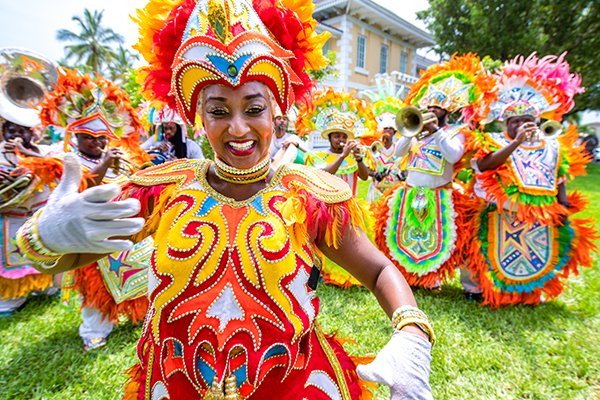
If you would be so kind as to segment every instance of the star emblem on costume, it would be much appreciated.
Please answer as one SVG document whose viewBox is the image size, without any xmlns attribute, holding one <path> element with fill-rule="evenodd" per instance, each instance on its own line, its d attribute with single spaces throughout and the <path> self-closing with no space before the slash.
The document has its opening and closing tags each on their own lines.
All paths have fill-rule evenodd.
<svg viewBox="0 0 600 400">
<path fill-rule="evenodd" d="M 11 255 L 14 254 L 20 259 L 18 260 L 23 260 L 23 254 L 20 249 L 17 243 L 15 238 L 12 238 L 10 241 L 12 246 L 14 247 L 14 250 L 10 252 Z"/>
<path fill-rule="evenodd" d="M 205 290 L 179 303 L 172 311 L 167 322 L 172 323 L 186 316 L 193 315 L 193 318 L 188 327 L 188 343 L 191 347 L 201 329 L 208 328 L 216 334 L 218 348 L 221 352 L 229 340 L 243 330 L 249 334 L 253 342 L 256 351 L 261 345 L 261 334 L 257 319 L 263 319 L 284 331 L 284 326 L 278 317 L 261 301 L 247 292 L 240 284 L 235 268 L 239 262 L 236 252 L 228 254 L 223 254 L 223 259 L 227 264 L 223 274 L 216 283 Z"/>
</svg>

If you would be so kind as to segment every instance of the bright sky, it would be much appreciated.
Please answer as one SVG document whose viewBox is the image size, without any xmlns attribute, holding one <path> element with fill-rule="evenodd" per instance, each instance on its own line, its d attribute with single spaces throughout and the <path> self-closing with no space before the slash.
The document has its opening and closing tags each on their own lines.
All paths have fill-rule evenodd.
<svg viewBox="0 0 600 400">
<path fill-rule="evenodd" d="M 105 9 L 103 20 L 105 27 L 109 27 L 125 37 L 127 47 L 137 43 L 137 26 L 128 16 L 135 14 L 136 9 L 144 7 L 148 0 L 105 0 L 101 1 L 83 0 L 54 0 L 50 1 L 34 0 L 1 0 L 0 5 L 0 48 L 16 46 L 36 51 L 54 60 L 58 60 L 64 57 L 63 47 L 68 43 L 56 41 L 56 32 L 60 29 L 67 29 L 79 34 L 78 23 L 70 19 L 75 15 L 83 16 L 83 11 L 86 7 L 91 11 Z M 400 1 L 395 0 L 373 0 L 424 30 L 423 22 L 416 20 L 416 12 L 428 8 L 427 0 Z"/>
</svg>

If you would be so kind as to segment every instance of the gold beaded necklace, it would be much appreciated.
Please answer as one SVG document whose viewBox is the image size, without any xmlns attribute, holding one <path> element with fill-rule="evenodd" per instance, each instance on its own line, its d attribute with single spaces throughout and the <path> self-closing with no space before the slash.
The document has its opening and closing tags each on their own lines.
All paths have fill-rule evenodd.
<svg viewBox="0 0 600 400">
<path fill-rule="evenodd" d="M 268 152 L 264 158 L 256 165 L 248 169 L 238 169 L 227 164 L 219 158 L 219 156 L 215 155 L 215 172 L 219 178 L 225 181 L 238 184 L 256 182 L 266 178 L 270 170 L 271 163 L 270 152 Z"/>
</svg>

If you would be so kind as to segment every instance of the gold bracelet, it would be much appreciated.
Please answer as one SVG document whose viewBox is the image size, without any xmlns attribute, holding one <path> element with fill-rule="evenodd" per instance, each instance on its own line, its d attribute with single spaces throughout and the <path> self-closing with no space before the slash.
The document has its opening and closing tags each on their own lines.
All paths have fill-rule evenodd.
<svg viewBox="0 0 600 400">
<path fill-rule="evenodd" d="M 428 335 L 431 344 L 434 345 L 436 341 L 435 333 L 427 316 L 422 310 L 412 306 L 403 306 L 395 310 L 392 317 L 395 332 L 399 331 L 404 327 L 410 324 L 414 324 Z"/>
</svg>

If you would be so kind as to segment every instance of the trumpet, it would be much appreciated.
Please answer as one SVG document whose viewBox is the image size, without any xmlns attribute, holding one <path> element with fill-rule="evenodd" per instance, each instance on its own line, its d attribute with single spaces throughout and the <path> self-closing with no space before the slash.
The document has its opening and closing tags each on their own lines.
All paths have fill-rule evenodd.
<svg viewBox="0 0 600 400">
<path fill-rule="evenodd" d="M 534 143 L 541 140 L 541 138 L 547 140 L 556 139 L 561 134 L 563 130 L 562 126 L 559 122 L 552 120 L 548 120 L 542 124 L 536 132 L 531 135 L 528 140 L 529 143 Z"/>
<path fill-rule="evenodd" d="M 411 106 L 406 106 L 399 111 L 396 116 L 396 127 L 399 134 L 405 137 L 410 138 L 416 137 L 421 140 L 432 134 L 428 132 L 428 133 L 424 135 L 422 134 L 423 128 L 426 125 L 433 122 L 437 124 L 438 120 L 435 114 L 430 112 L 422 113 L 415 107 Z"/>
<path fill-rule="evenodd" d="M 381 142 L 377 141 L 376 141 L 369 145 L 362 145 L 360 144 L 356 146 L 361 152 L 368 152 L 374 157 L 378 157 L 382 152 L 384 148 L 384 146 Z M 345 147 L 346 143 L 340 143 L 340 147 Z"/>
<path fill-rule="evenodd" d="M 120 157 L 114 160 L 113 164 L 111 168 L 114 174 L 122 174 L 128 177 L 130 177 L 136 172 L 143 169 L 153 166 L 154 164 L 150 162 L 145 163 L 141 166 L 130 160 L 124 157 Z M 107 150 L 101 149 L 104 154 L 106 154 Z"/>
</svg>

